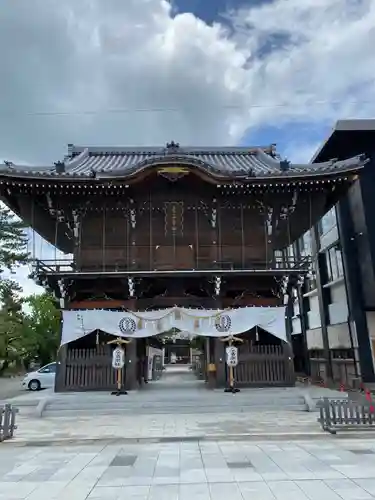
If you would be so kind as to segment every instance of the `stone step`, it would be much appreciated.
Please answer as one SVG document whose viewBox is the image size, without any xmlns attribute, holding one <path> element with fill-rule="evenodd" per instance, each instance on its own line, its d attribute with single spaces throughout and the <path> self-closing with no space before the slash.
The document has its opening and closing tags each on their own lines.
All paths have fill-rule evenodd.
<svg viewBox="0 0 375 500">
<path fill-rule="evenodd" d="M 72 401 L 68 402 L 54 401 L 48 401 L 47 407 L 61 410 L 68 409 L 76 409 L 85 408 L 94 410 L 98 408 L 127 408 L 136 410 L 140 410 L 150 408 L 154 410 L 160 409 L 189 408 L 203 408 L 207 409 L 212 408 L 236 408 L 244 406 L 249 407 L 286 407 L 304 404 L 304 398 L 291 398 L 282 400 L 278 399 L 269 400 L 265 399 L 261 400 L 251 400 L 253 399 L 238 401 L 233 400 L 225 401 L 179 401 L 131 401 L 125 396 L 113 397 L 109 400 L 93 401 Z"/>
<path fill-rule="evenodd" d="M 118 397 L 107 394 L 58 394 L 47 401 L 42 416 L 55 416 L 73 414 L 81 415 L 88 414 L 132 414 L 136 415 L 169 414 L 174 415 L 178 414 L 237 413 L 266 410 L 283 409 L 293 411 L 303 411 L 305 407 L 305 402 L 302 394 L 297 391 L 292 392 L 284 391 L 258 391 L 254 392 L 247 390 L 234 395 L 221 392 L 201 392 L 197 394 L 182 391 L 177 392 L 171 391 L 170 395 L 163 391 L 159 392 L 142 392 L 132 393 Z"/>
<path fill-rule="evenodd" d="M 277 410 L 282 410 L 303 412 L 305 409 L 305 404 L 299 404 L 295 405 L 290 405 L 283 407 L 272 405 L 267 406 L 265 405 L 252 406 L 226 407 L 187 407 L 178 408 L 174 407 L 156 408 L 150 407 L 146 408 L 122 407 L 108 407 L 104 408 L 102 407 L 93 409 L 87 408 L 67 408 L 63 409 L 54 407 L 47 407 L 43 412 L 43 417 L 55 418 L 69 416 L 82 416 L 91 414 L 100 415 L 173 415 L 198 414 L 221 414 L 246 413 Z"/>
<path fill-rule="evenodd" d="M 82 404 L 83 401 L 86 404 L 104 404 L 108 403 L 123 404 L 124 399 L 127 404 L 137 405 L 156 404 L 162 405 L 167 404 L 175 405 L 178 404 L 185 404 L 192 405 L 196 404 L 215 405 L 233 405 L 247 403 L 282 402 L 286 403 L 295 401 L 299 401 L 303 399 L 303 395 L 290 396 L 282 398 L 280 397 L 251 397 L 253 396 L 242 397 L 237 394 L 224 394 L 219 398 L 211 398 L 209 394 L 205 397 L 197 398 L 151 398 L 147 397 L 143 398 L 135 398 L 130 394 L 117 397 L 112 395 L 108 395 L 101 397 L 92 398 L 84 396 L 77 398 L 57 398 L 53 397 L 48 399 L 55 404 L 63 406 L 73 404 Z"/>
</svg>

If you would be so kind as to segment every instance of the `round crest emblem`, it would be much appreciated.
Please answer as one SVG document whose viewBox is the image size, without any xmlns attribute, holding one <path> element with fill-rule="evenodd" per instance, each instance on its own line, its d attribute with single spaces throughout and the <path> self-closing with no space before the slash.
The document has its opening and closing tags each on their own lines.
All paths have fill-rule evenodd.
<svg viewBox="0 0 375 500">
<path fill-rule="evenodd" d="M 135 332 L 136 328 L 136 323 L 133 318 L 128 317 L 124 317 L 120 319 L 119 324 L 119 328 L 122 334 L 130 334 Z"/>
<path fill-rule="evenodd" d="M 230 330 L 231 326 L 231 319 L 229 315 L 221 315 L 216 317 L 215 322 L 215 327 L 217 331 L 223 333 L 223 332 L 227 332 Z"/>
</svg>

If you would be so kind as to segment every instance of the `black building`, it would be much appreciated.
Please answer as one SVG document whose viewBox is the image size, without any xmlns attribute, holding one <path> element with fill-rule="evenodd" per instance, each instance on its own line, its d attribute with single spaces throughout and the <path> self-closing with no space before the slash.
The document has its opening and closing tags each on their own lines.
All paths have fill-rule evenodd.
<svg viewBox="0 0 375 500">
<path fill-rule="evenodd" d="M 349 190 L 348 194 L 301 240 L 295 244 L 292 251 L 313 254 L 313 271 L 309 278 L 301 287 L 300 296 L 295 298 L 294 315 L 292 322 L 295 344 L 300 345 L 307 350 L 308 360 L 304 369 L 311 374 L 313 378 L 332 379 L 347 386 L 355 385 L 361 382 L 368 383 L 375 383 L 374 361 L 375 343 L 375 120 L 339 120 L 330 135 L 313 157 L 312 163 L 326 161 L 333 158 L 341 159 L 365 154 L 368 160 L 361 174 Z"/>
</svg>

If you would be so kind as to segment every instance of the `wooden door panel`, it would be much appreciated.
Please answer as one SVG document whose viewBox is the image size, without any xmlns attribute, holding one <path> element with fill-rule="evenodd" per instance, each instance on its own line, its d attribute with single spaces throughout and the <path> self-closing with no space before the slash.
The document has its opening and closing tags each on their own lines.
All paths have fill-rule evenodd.
<svg viewBox="0 0 375 500">
<path fill-rule="evenodd" d="M 195 267 L 194 250 L 189 245 L 179 246 L 175 246 L 158 245 L 154 252 L 154 270 L 163 270 L 194 269 Z"/>
</svg>

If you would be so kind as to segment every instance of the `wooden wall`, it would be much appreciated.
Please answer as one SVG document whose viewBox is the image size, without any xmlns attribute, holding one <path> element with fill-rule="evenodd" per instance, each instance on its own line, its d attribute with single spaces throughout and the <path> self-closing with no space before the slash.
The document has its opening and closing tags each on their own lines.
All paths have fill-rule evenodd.
<svg viewBox="0 0 375 500">
<path fill-rule="evenodd" d="M 197 184 L 176 186 L 166 181 L 159 190 L 147 185 L 139 188 L 139 193 L 133 193 L 133 198 L 123 201 L 114 199 L 98 200 L 90 205 L 82 219 L 80 237 L 75 253 L 77 264 L 83 270 L 156 270 L 230 268 L 238 269 L 256 267 L 262 268 L 274 259 L 275 242 L 279 234 L 287 231 L 287 220 L 277 220 L 282 204 L 288 201 L 292 194 L 285 193 L 273 197 L 274 212 L 273 219 L 274 235 L 267 235 L 266 224 L 267 215 L 261 207 L 262 197 L 246 194 L 218 196 L 213 186 Z M 213 210 L 216 211 L 216 225 L 212 224 Z"/>
</svg>

